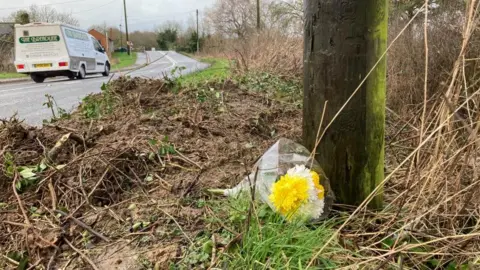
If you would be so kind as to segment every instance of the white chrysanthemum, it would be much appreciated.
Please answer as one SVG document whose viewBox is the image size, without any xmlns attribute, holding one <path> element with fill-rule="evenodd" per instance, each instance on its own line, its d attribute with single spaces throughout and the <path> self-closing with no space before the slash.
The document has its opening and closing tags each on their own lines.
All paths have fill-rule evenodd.
<svg viewBox="0 0 480 270">
<path fill-rule="evenodd" d="M 287 171 L 287 174 L 291 175 L 295 175 L 303 177 L 309 180 L 309 181 L 313 181 L 313 179 L 312 177 L 309 169 L 304 166 L 306 165 L 296 165 L 296 166 L 292 168 Z"/>
<path fill-rule="evenodd" d="M 323 214 L 325 205 L 324 199 L 318 199 L 318 191 L 315 186 L 313 178 L 310 170 L 303 165 L 296 165 L 295 167 L 288 170 L 286 174 L 300 176 L 304 178 L 308 179 L 308 183 L 309 189 L 308 191 L 309 195 L 308 201 L 301 206 L 297 211 L 297 216 L 307 217 L 313 219 L 317 219 Z"/>
</svg>

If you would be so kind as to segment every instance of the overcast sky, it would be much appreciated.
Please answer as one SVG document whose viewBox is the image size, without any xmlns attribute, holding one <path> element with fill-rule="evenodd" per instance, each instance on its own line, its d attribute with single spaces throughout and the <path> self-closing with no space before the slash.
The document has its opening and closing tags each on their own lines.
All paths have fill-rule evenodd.
<svg viewBox="0 0 480 270">
<path fill-rule="evenodd" d="M 85 29 L 94 24 L 101 24 L 105 23 L 110 26 L 114 25 L 117 26 L 121 23 L 124 28 L 123 11 L 123 0 L 18 0 L 14 1 L 10 0 L 0 0 L 0 18 L 5 17 L 17 9 L 26 8 L 32 4 L 41 5 L 48 5 L 62 12 L 70 12 L 79 20 L 81 27 Z M 215 0 L 126 0 L 127 6 L 127 12 L 129 27 L 129 31 L 140 30 L 152 30 L 158 25 L 165 21 L 174 20 L 185 24 L 194 22 L 195 14 L 195 10 L 199 9 L 201 15 L 206 8 L 212 7 Z"/>
</svg>

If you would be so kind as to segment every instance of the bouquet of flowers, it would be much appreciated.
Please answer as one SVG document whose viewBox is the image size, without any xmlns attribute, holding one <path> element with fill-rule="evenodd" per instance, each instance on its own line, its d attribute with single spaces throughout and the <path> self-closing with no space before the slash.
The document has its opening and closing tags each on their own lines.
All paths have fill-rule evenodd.
<svg viewBox="0 0 480 270">
<path fill-rule="evenodd" d="M 280 177 L 280 179 L 272 185 L 269 197 L 270 202 L 274 205 L 274 210 L 286 217 L 287 220 L 298 219 L 318 219 L 323 214 L 325 205 L 324 199 L 325 197 L 325 189 L 320 183 L 320 177 L 317 172 L 310 170 L 303 165 L 297 165 L 289 170 L 288 170 L 286 174 Z"/>
<path fill-rule="evenodd" d="M 252 170 L 251 174 L 247 177 L 235 187 L 231 189 L 221 190 L 222 193 L 227 196 L 235 196 L 242 192 L 255 190 L 256 197 L 267 204 L 275 211 L 283 216 L 290 221 L 299 219 L 313 221 L 325 218 L 329 214 L 334 198 L 328 179 L 319 165 L 312 157 L 309 151 L 303 146 L 287 139 L 280 139 L 269 149 L 264 154 L 257 162 Z"/>
</svg>

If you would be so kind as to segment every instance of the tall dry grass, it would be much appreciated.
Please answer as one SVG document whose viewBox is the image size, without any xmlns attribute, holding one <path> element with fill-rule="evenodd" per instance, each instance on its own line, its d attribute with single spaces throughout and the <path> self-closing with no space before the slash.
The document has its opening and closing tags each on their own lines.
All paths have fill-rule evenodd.
<svg viewBox="0 0 480 270">
<path fill-rule="evenodd" d="M 478 0 L 467 1 L 462 18 L 444 16 L 437 20 L 427 14 L 411 21 L 408 30 L 400 36 L 389 52 L 388 85 L 388 103 L 390 107 L 387 128 L 387 176 L 382 183 L 386 199 L 386 207 L 380 212 L 370 212 L 366 207 L 368 203 L 381 189 L 376 189 L 367 200 L 350 215 L 332 238 L 340 237 L 346 247 L 355 249 L 361 258 L 348 268 L 388 269 L 480 269 L 480 139 L 478 135 L 480 124 L 479 46 L 478 28 L 480 13 Z M 392 37 L 398 34 L 395 30 L 405 26 L 396 21 L 391 30 Z"/>
<path fill-rule="evenodd" d="M 358 260 L 352 261 L 350 268 L 385 269 L 446 269 L 480 269 L 480 139 L 478 135 L 480 128 L 480 0 L 471 0 L 440 13 L 430 9 L 426 14 L 420 8 L 411 21 L 392 16 L 389 28 L 391 46 L 388 52 L 388 71 L 386 145 L 387 176 L 383 182 L 386 204 L 381 212 L 372 212 L 366 208 L 368 200 L 361 206 L 353 209 L 347 221 L 342 224 L 332 239 L 339 238 L 345 247 L 356 251 L 359 256 Z M 225 40 L 216 48 L 235 60 L 237 69 L 241 72 L 260 71 L 289 76 L 302 76 L 302 61 L 303 45 L 298 38 L 283 38 L 279 35 L 254 35 L 247 40 Z"/>
<path fill-rule="evenodd" d="M 265 72 L 286 77 L 300 77 L 303 73 L 303 37 L 298 37 L 286 36 L 275 30 L 265 30 L 258 33 L 253 33 L 247 37 L 242 39 L 225 39 L 214 37 L 207 40 L 204 47 L 204 53 L 211 56 L 223 56 L 233 60 L 234 64 L 234 68 L 238 73 L 261 72 Z"/>
</svg>

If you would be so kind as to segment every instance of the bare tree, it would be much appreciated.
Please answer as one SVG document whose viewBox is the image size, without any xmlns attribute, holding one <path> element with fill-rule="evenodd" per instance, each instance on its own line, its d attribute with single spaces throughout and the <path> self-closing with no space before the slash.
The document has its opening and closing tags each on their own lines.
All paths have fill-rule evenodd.
<svg viewBox="0 0 480 270">
<path fill-rule="evenodd" d="M 61 12 L 58 11 L 54 8 L 50 6 L 42 6 L 32 5 L 26 10 L 16 11 L 10 14 L 6 19 L 6 21 L 16 21 L 19 15 L 23 13 L 27 13 L 29 17 L 29 22 L 40 22 L 59 23 L 63 23 L 75 26 L 79 26 L 79 21 L 71 13 Z"/>
<path fill-rule="evenodd" d="M 225 36 L 232 37 L 230 36 L 243 38 L 256 27 L 255 18 L 255 6 L 250 0 L 218 0 L 212 9 L 207 12 L 207 20 L 211 25 L 214 31 Z"/>
<path fill-rule="evenodd" d="M 266 27 L 277 29 L 282 29 L 286 33 L 297 35 L 302 35 L 303 31 L 304 17 L 303 4 L 303 0 L 296 0 L 292 2 L 280 1 L 274 1 L 269 4 L 264 8 L 266 15 L 264 16 L 265 20 L 269 20 L 269 23 L 265 23 Z"/>
<path fill-rule="evenodd" d="M 255 32 L 256 26 L 256 1 L 252 0 L 218 0 L 213 7 L 207 13 L 206 19 L 207 27 L 217 33 L 227 37 L 235 37 L 244 38 L 249 34 Z M 290 2 L 274 0 L 262 0 L 260 8 L 261 18 L 261 29 L 267 30 L 274 30 L 279 31 L 285 34 L 294 34 L 301 35 L 303 28 L 303 0 L 290 1 Z"/>
<path fill-rule="evenodd" d="M 181 32 L 183 29 L 182 25 L 179 22 L 170 20 L 163 23 L 157 27 L 156 32 L 162 32 L 166 30 L 174 30 L 178 32 Z"/>
</svg>

